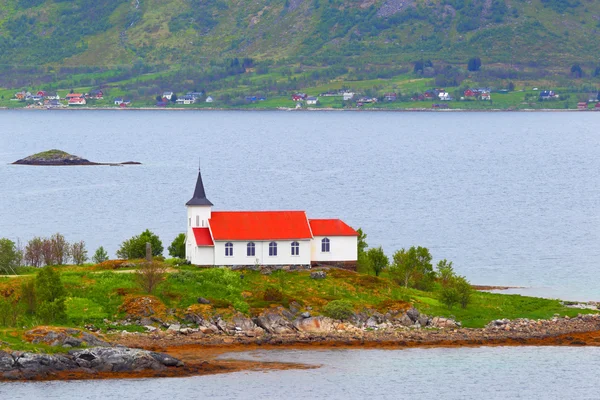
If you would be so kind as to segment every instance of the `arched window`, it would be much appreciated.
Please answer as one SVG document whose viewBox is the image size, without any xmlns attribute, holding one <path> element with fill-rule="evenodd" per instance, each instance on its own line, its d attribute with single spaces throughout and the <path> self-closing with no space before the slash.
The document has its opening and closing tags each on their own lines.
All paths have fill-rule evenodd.
<svg viewBox="0 0 600 400">
<path fill-rule="evenodd" d="M 233 256 L 233 243 L 229 242 L 225 244 L 225 256 L 229 257 Z"/>
<path fill-rule="evenodd" d="M 255 255 L 255 243 L 253 242 L 249 242 L 247 245 L 247 256 L 250 257 L 254 257 Z"/>
<path fill-rule="evenodd" d="M 324 253 L 329 253 L 330 251 L 330 239 L 326 238 L 325 237 L 322 241 L 321 251 Z"/>
<path fill-rule="evenodd" d="M 299 253 L 300 247 L 298 242 L 292 242 L 291 245 L 291 255 L 294 256 L 299 256 Z"/>
<path fill-rule="evenodd" d="M 269 247 L 269 256 L 277 256 L 277 243 L 275 242 L 270 242 Z"/>
</svg>

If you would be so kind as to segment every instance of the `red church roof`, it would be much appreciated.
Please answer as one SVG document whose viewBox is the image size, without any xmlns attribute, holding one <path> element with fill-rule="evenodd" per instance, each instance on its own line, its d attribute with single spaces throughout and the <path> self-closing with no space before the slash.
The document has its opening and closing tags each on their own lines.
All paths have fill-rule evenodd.
<svg viewBox="0 0 600 400">
<path fill-rule="evenodd" d="M 308 239 L 312 238 L 311 233 L 306 215 L 304 211 L 260 211 L 224 212 L 212 212 L 210 223 L 213 238 L 220 241 L 227 240 L 277 240 Z"/>
<path fill-rule="evenodd" d="M 338 219 L 310 219 L 309 221 L 312 232 L 314 236 L 358 236 L 357 230 L 356 231 L 348 225 L 342 221 Z"/>
<path fill-rule="evenodd" d="M 198 246 L 214 246 L 214 243 L 212 238 L 210 232 L 209 228 L 193 228 L 193 231 L 197 247 Z"/>
</svg>

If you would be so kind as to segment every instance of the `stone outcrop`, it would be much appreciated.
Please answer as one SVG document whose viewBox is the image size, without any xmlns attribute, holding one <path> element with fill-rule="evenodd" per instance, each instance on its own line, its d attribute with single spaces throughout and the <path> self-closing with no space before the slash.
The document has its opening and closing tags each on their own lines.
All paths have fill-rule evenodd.
<svg viewBox="0 0 600 400">
<path fill-rule="evenodd" d="M 25 333 L 25 338 L 33 344 L 42 343 L 54 347 L 58 346 L 67 348 L 72 347 L 80 347 L 84 346 L 95 347 L 107 347 L 111 345 L 104 340 L 88 332 L 70 328 L 42 327 L 37 327 Z"/>
<path fill-rule="evenodd" d="M 81 350 L 72 350 L 67 354 L 59 354 L 53 355 L 22 352 L 6 352 L 0 351 L 0 377 L 6 380 L 19 379 L 36 379 L 48 377 L 64 371 L 92 374 L 100 372 L 127 372 L 149 370 L 161 371 L 169 367 L 180 367 L 184 365 L 181 361 L 168 355 L 149 351 L 124 347 L 97 347 Z"/>
<path fill-rule="evenodd" d="M 103 163 L 93 162 L 83 158 L 55 149 L 54 149 L 38 153 L 16 161 L 12 164 L 19 165 L 53 166 L 82 166 L 105 165 L 139 165 L 139 162 L 130 161 L 119 163 Z"/>
</svg>

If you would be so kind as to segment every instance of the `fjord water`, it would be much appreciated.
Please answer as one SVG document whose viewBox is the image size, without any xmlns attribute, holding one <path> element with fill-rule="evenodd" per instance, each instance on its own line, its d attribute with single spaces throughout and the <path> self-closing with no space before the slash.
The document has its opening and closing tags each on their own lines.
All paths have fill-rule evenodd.
<svg viewBox="0 0 600 400">
<path fill-rule="evenodd" d="M 73 400 L 77 399 L 102 400 L 125 399 L 198 398 L 215 400 L 222 399 L 410 399 L 527 399 L 597 399 L 600 388 L 596 372 L 600 367 L 600 348 L 534 347 L 521 348 L 490 347 L 486 348 L 383 350 L 266 351 L 233 355 L 237 358 L 267 361 L 302 362 L 322 366 L 317 369 L 262 372 L 248 372 L 188 378 L 104 381 L 90 381 L 0 384 L 0 396 L 15 400 L 44 399 Z"/>
<path fill-rule="evenodd" d="M 597 126 L 600 113 L 493 113 L 241 112 L 87 111 L 0 111 L 0 237 L 24 240 L 61 231 L 70 241 L 85 240 L 91 252 L 102 244 L 113 256 L 120 242 L 148 228 L 159 234 L 166 246 L 186 227 L 185 203 L 192 195 L 200 158 L 208 197 L 219 210 L 302 209 L 312 218 L 337 217 L 356 227 L 363 227 L 371 246 L 383 246 L 387 253 L 413 245 L 428 246 L 435 259 L 452 259 L 458 272 L 477 284 L 525 286 L 528 294 L 584 300 L 600 300 L 600 137 Z M 98 162 L 140 161 L 142 166 L 112 167 L 36 167 L 8 165 L 13 161 L 54 147 Z"/>
</svg>

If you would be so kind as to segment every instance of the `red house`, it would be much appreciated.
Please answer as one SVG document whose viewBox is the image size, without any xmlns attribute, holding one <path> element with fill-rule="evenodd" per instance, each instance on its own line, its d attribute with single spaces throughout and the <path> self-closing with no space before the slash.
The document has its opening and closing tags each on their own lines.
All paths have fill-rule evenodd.
<svg viewBox="0 0 600 400">
<path fill-rule="evenodd" d="M 476 95 L 476 94 L 473 90 L 469 89 L 467 89 L 466 91 L 465 89 L 464 96 L 467 97 L 475 97 Z"/>
<path fill-rule="evenodd" d="M 41 91 L 41 90 L 37 92 L 37 96 L 45 97 L 47 93 L 45 92 L 47 91 Z"/>
<path fill-rule="evenodd" d="M 587 110 L 588 108 L 588 106 L 586 102 L 579 102 L 577 105 L 577 109 L 580 110 Z"/>
</svg>

